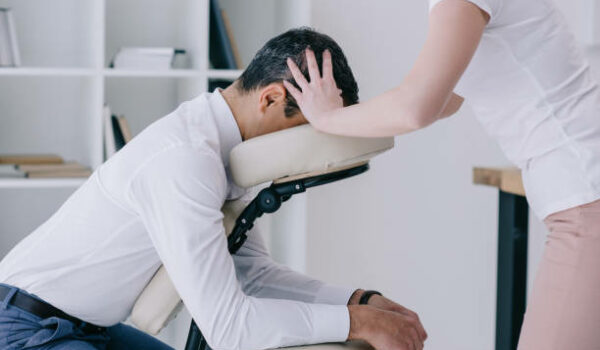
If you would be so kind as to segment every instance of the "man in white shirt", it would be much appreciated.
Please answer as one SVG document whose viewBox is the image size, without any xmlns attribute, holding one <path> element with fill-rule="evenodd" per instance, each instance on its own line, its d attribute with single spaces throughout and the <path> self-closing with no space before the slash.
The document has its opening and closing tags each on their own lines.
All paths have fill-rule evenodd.
<svg viewBox="0 0 600 350">
<path fill-rule="evenodd" d="M 304 51 L 308 46 L 324 54 L 318 60 L 331 65 L 342 97 L 347 105 L 358 103 L 358 88 L 343 52 L 331 38 L 309 29 L 297 29 L 285 33 L 269 41 L 258 53 L 243 75 L 227 89 L 200 95 L 151 125 L 99 168 L 66 202 L 51 218 L 16 246 L 0 264 L 0 349 L 165 349 L 166 345 L 128 326 L 120 324 L 129 314 L 138 296 L 161 264 L 165 266 L 182 300 L 213 349 L 259 349 L 351 339 L 364 339 L 378 347 L 394 349 L 421 349 L 426 335 L 415 313 L 379 295 L 373 295 L 366 305 L 356 305 L 364 291 L 332 286 L 277 265 L 270 259 L 258 232 L 252 232 L 244 246 L 233 256 L 229 255 L 220 210 L 224 201 L 241 197 L 247 192 L 231 183 L 227 158 L 231 149 L 244 140 L 307 122 L 281 82 L 292 79 L 285 62 L 289 56 L 308 73 Z"/>
</svg>

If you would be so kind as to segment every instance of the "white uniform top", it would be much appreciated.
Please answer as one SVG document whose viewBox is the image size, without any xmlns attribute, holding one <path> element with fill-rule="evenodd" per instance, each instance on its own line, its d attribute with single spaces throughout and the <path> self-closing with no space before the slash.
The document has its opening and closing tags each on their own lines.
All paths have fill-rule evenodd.
<svg viewBox="0 0 600 350">
<path fill-rule="evenodd" d="M 551 0 L 469 0 L 491 16 L 473 60 L 456 88 L 456 92 L 466 98 L 484 127 L 498 142 L 509 159 L 522 169 L 524 183 L 529 203 L 539 217 L 543 218 L 552 213 L 594 201 L 600 198 L 600 90 L 590 71 L 590 66 L 583 56 L 562 15 Z M 430 0 L 430 9 L 434 6 L 442 0 Z"/>
<path fill-rule="evenodd" d="M 229 181 L 228 160 L 229 151 L 242 140 L 237 124 L 226 102 L 219 92 L 203 95 L 181 105 L 176 111 L 152 124 L 97 170 L 66 202 L 51 218 L 17 245 L 0 264 L 0 282 L 16 286 L 36 295 L 73 316 L 98 325 L 108 326 L 124 320 L 129 314 L 138 296 L 161 264 L 165 266 L 179 294 L 213 349 L 261 349 L 310 343 L 346 340 L 349 332 L 349 316 L 346 304 L 354 289 L 334 287 L 296 273 L 274 263 L 268 256 L 258 233 L 250 230 L 248 241 L 234 257 L 229 254 L 220 210 L 225 200 L 239 197 L 246 192 Z"/>
</svg>

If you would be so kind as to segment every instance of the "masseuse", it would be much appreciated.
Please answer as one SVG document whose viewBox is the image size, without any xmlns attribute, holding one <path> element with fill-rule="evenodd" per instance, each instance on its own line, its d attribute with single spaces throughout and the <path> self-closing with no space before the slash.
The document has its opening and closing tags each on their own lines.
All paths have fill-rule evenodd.
<svg viewBox="0 0 600 350">
<path fill-rule="evenodd" d="M 401 135 L 427 126 L 456 112 L 466 97 L 487 132 L 495 137 L 508 157 L 521 168 L 528 201 L 534 212 L 543 219 L 550 232 L 541 264 L 535 280 L 519 342 L 519 350 L 600 349 L 600 166 L 600 92 L 588 65 L 561 15 L 550 0 L 430 0 L 430 25 L 426 42 L 413 68 L 396 88 L 361 104 L 344 108 L 331 72 L 328 52 L 324 53 L 322 77 L 312 52 L 308 52 L 310 81 L 289 61 L 297 86 L 286 82 L 286 87 L 296 99 L 303 113 L 316 129 L 329 133 L 358 136 L 380 136 Z"/>
</svg>

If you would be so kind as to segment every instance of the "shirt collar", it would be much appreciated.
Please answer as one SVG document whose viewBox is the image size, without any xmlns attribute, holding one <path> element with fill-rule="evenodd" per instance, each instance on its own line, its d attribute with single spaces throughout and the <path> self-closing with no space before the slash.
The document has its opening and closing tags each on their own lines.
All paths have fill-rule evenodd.
<svg viewBox="0 0 600 350">
<path fill-rule="evenodd" d="M 229 162 L 229 154 L 234 147 L 242 142 L 241 134 L 238 125 L 230 108 L 221 93 L 220 89 L 216 89 L 210 96 L 208 100 L 212 110 L 219 134 L 221 157 L 224 165 L 228 168 Z"/>
</svg>

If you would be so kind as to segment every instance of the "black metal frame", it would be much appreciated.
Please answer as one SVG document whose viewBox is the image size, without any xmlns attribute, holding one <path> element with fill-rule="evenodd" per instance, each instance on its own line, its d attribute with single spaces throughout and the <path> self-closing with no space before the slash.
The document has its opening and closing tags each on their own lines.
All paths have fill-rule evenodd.
<svg viewBox="0 0 600 350">
<path fill-rule="evenodd" d="M 499 196 L 498 256 L 497 279 L 496 337 L 495 350 L 516 350 L 526 306 L 527 270 L 528 224 L 528 205 L 525 197 L 523 196 L 500 191 Z"/>
<path fill-rule="evenodd" d="M 363 173 L 369 169 L 368 163 L 354 167 L 334 172 L 281 183 L 274 183 L 270 186 L 260 191 L 258 195 L 251 201 L 236 220 L 234 228 L 228 238 L 228 248 L 230 253 L 233 254 L 242 246 L 247 238 L 246 233 L 253 227 L 254 221 L 265 213 L 272 213 L 278 210 L 283 202 L 287 201 L 292 195 L 305 192 L 307 188 L 318 186 L 348 178 Z M 211 350 L 196 323 L 192 319 L 185 348 L 185 350 Z"/>
</svg>

